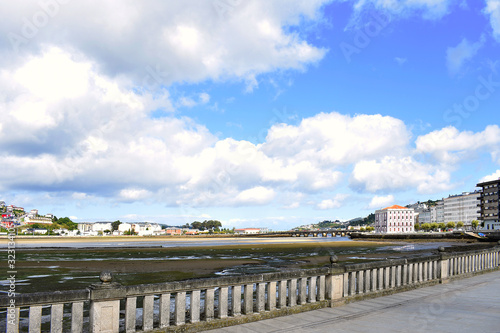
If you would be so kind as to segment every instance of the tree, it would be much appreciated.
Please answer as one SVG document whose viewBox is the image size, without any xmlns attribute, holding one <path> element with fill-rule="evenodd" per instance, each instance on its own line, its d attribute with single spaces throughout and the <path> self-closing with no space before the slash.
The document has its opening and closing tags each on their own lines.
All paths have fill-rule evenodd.
<svg viewBox="0 0 500 333">
<path fill-rule="evenodd" d="M 204 230 L 203 223 L 198 221 L 195 221 L 191 223 L 191 226 L 193 229 Z"/>
<path fill-rule="evenodd" d="M 456 224 L 454 224 L 456 223 L 451 221 L 447 223 L 446 226 L 446 227 L 450 229 L 454 229 Z"/>
<path fill-rule="evenodd" d="M 439 229 L 444 230 L 446 227 L 445 223 L 439 223 L 438 226 Z"/>
<path fill-rule="evenodd" d="M 461 228 L 465 225 L 464 224 L 462 221 L 458 221 L 460 222 L 457 222 L 456 226 L 458 227 L 456 228 Z"/>
<path fill-rule="evenodd" d="M 475 230 L 476 230 L 479 224 L 479 221 L 475 220 L 474 219 L 471 223 L 472 228 Z"/>
<path fill-rule="evenodd" d="M 426 231 L 429 231 L 431 228 L 431 224 L 427 223 L 423 223 L 421 226 L 422 229 Z"/>
<path fill-rule="evenodd" d="M 120 222 L 122 221 L 118 220 L 111 223 L 113 232 L 114 231 L 118 230 L 119 226 L 122 223 Z"/>
<path fill-rule="evenodd" d="M 437 230 L 439 226 L 439 224 L 435 222 L 434 222 L 430 224 L 430 229 L 433 230 Z"/>
<path fill-rule="evenodd" d="M 54 223 L 59 227 L 64 227 L 68 229 L 69 230 L 75 230 L 78 228 L 78 224 L 74 222 L 68 217 L 63 217 L 65 218 L 60 218 L 55 222 Z"/>
<path fill-rule="evenodd" d="M 419 231 L 421 228 L 420 224 L 415 224 L 414 229 L 415 231 Z"/>
</svg>

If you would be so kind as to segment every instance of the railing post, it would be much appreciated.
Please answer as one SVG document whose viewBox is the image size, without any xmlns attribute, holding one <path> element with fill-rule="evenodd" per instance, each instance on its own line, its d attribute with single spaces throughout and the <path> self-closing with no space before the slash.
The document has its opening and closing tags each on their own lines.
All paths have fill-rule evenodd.
<svg viewBox="0 0 500 333">
<path fill-rule="evenodd" d="M 170 307 L 171 297 L 170 293 L 165 293 L 160 295 L 159 308 L 159 312 L 160 328 L 168 327 L 170 322 Z"/>
<path fill-rule="evenodd" d="M 191 292 L 190 299 L 190 323 L 196 323 L 200 321 L 200 313 L 201 295 L 201 291 L 199 290 L 194 290 Z"/>
<path fill-rule="evenodd" d="M 278 307 L 281 309 L 285 308 L 287 305 L 287 280 L 281 280 L 280 282 L 279 280 L 278 295 Z"/>
<path fill-rule="evenodd" d="M 348 276 L 350 273 L 345 272 L 345 268 L 340 266 L 337 264 L 338 260 L 337 256 L 334 255 L 330 257 L 331 266 L 330 267 L 330 274 L 326 278 L 326 298 L 330 303 L 331 307 L 335 306 L 335 304 L 340 302 L 343 298 L 347 296 L 349 291 L 349 280 Z M 351 280 L 353 287 L 354 283 L 354 279 Z"/>
<path fill-rule="evenodd" d="M 213 288 L 207 288 L 205 292 L 205 320 L 208 321 L 212 320 L 214 317 L 214 308 L 215 304 L 214 299 L 215 289 Z"/>
<path fill-rule="evenodd" d="M 276 308 L 276 289 L 277 283 L 274 281 L 270 281 L 272 282 L 268 282 L 267 287 L 267 310 L 270 311 L 275 310 Z"/>
<path fill-rule="evenodd" d="M 449 259 L 445 258 L 444 255 L 445 257 L 444 251 L 446 250 L 442 246 L 437 249 L 440 253 L 440 258 L 438 264 L 438 278 L 440 281 L 440 283 L 447 283 L 449 280 Z"/>
<path fill-rule="evenodd" d="M 218 318 L 226 318 L 228 314 L 228 287 L 220 287 L 219 289 L 218 310 Z"/>
<path fill-rule="evenodd" d="M 241 285 L 236 285 L 232 287 L 232 296 L 231 294 L 232 300 L 232 316 L 237 316 L 241 314 Z"/>
<path fill-rule="evenodd" d="M 89 315 L 90 323 L 90 332 L 95 333 L 119 333 L 120 300 L 126 296 L 126 291 L 120 284 L 112 282 L 112 273 L 108 271 L 104 271 L 100 275 L 101 284 L 97 284 L 89 286 L 90 296 L 90 311 Z"/>
<path fill-rule="evenodd" d="M 7 319 L 6 327 L 7 325 L 6 332 L 9 333 L 18 333 L 19 331 L 19 321 L 20 309 L 16 307 L 9 307 L 7 310 L 7 316 L 6 321 Z"/>
</svg>

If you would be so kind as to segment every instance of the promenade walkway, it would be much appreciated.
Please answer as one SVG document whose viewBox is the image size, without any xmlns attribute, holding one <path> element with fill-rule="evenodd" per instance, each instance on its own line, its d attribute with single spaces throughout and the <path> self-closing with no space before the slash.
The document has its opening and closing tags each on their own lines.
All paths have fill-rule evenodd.
<svg viewBox="0 0 500 333">
<path fill-rule="evenodd" d="M 211 333 L 236 333 L 271 332 L 275 333 L 324 332 L 430 332 L 434 333 L 449 332 L 463 332 L 500 333 L 500 271 L 489 273 L 465 279 L 456 280 L 447 284 L 442 284 L 387 296 L 352 303 L 334 308 L 326 308 L 303 313 L 209 331 Z"/>
</svg>

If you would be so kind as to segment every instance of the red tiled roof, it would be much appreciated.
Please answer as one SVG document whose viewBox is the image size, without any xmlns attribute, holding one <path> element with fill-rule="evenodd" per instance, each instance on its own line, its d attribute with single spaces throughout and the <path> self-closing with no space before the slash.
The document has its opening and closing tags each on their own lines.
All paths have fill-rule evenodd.
<svg viewBox="0 0 500 333">
<path fill-rule="evenodd" d="M 389 207 L 383 208 L 383 210 L 392 209 L 409 209 L 409 208 L 397 205 L 394 205 Z"/>
</svg>

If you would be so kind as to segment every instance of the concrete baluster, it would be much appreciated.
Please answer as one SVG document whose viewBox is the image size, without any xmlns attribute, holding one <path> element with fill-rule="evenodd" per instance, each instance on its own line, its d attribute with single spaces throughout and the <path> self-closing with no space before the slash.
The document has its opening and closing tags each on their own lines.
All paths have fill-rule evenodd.
<svg viewBox="0 0 500 333">
<path fill-rule="evenodd" d="M 262 312 L 265 310 L 265 306 L 266 300 L 265 295 L 266 283 L 257 283 L 256 288 L 256 309 L 258 313 Z"/>
<path fill-rule="evenodd" d="M 6 316 L 6 322 L 7 320 L 6 327 L 6 333 L 18 333 L 19 331 L 19 323 L 20 309 L 16 307 L 17 308 L 11 309 L 13 308 L 8 308 Z"/>
<path fill-rule="evenodd" d="M 364 272 L 362 269 L 361 271 L 357 271 L 356 273 L 358 285 L 357 286 L 357 292 L 358 294 L 362 294 L 364 291 Z"/>
<path fill-rule="evenodd" d="M 387 267 L 382 268 L 378 269 L 378 279 L 377 277 L 378 283 L 378 290 L 383 290 L 384 288 L 384 280 L 385 272 L 387 271 Z"/>
<path fill-rule="evenodd" d="M 84 303 L 82 302 L 74 302 L 73 304 L 72 302 L 71 317 L 71 332 L 73 333 L 82 332 L 83 328 L 83 324 L 84 320 L 83 315 L 83 307 Z M 31 319 L 30 322 L 31 324 Z"/>
<path fill-rule="evenodd" d="M 177 292 L 175 298 L 174 320 L 174 325 L 179 326 L 185 324 L 186 299 L 186 292 L 182 291 L 184 292 Z"/>
<path fill-rule="evenodd" d="M 312 303 L 316 302 L 317 294 L 317 277 L 315 276 L 311 276 L 309 282 L 308 298 L 307 301 L 308 303 Z"/>
<path fill-rule="evenodd" d="M 126 298 L 125 321 L 125 330 L 127 333 L 130 332 L 135 332 L 136 320 L 136 315 L 137 297 L 128 297 Z"/>
<path fill-rule="evenodd" d="M 241 314 L 241 285 L 237 285 L 232 287 L 232 316 L 237 316 Z"/>
<path fill-rule="evenodd" d="M 408 264 L 404 264 L 403 266 L 402 277 L 402 282 L 401 280 L 402 285 L 406 285 L 408 282 Z"/>
<path fill-rule="evenodd" d="M 318 279 L 318 289 L 317 300 L 320 301 L 321 301 L 325 300 L 325 283 L 326 279 L 324 275 L 320 275 Z"/>
<path fill-rule="evenodd" d="M 267 299 L 266 308 L 269 312 L 276 309 L 276 294 L 277 282 L 273 281 L 267 283 Z"/>
<path fill-rule="evenodd" d="M 287 305 L 287 280 L 281 280 L 280 282 L 279 280 L 278 299 L 278 307 L 281 309 L 285 308 Z"/>
<path fill-rule="evenodd" d="M 288 294 L 289 292 L 288 299 L 288 306 L 290 306 L 291 307 L 296 305 L 297 303 L 297 279 L 292 279 L 288 281 Z"/>
<path fill-rule="evenodd" d="M 395 276 L 396 280 L 396 287 L 400 287 L 402 284 L 402 277 L 403 267 L 402 265 L 398 265 L 397 267 L 396 265 L 396 272 Z"/>
<path fill-rule="evenodd" d="M 190 299 L 190 323 L 196 323 L 200 321 L 201 303 L 201 290 L 194 290 L 191 292 Z"/>
<path fill-rule="evenodd" d="M 29 311 L 29 332 L 41 332 L 41 322 L 42 310 L 42 306 L 30 306 Z"/>
<path fill-rule="evenodd" d="M 298 304 L 302 305 L 305 304 L 306 304 L 307 288 L 307 277 L 303 277 L 299 279 L 298 290 Z"/>
<path fill-rule="evenodd" d="M 214 312 L 215 302 L 214 303 L 215 297 L 215 289 L 213 288 L 207 288 L 205 291 L 205 310 L 204 308 L 205 320 L 208 321 L 213 320 L 214 316 Z"/>
<path fill-rule="evenodd" d="M 170 324 L 170 312 L 171 294 L 169 293 L 165 293 L 160 295 L 159 308 L 159 322 L 160 328 L 168 327 Z"/>
<path fill-rule="evenodd" d="M 226 318 L 228 315 L 228 300 L 229 302 L 228 293 L 228 288 L 226 285 L 225 287 L 221 287 L 219 288 L 218 307 L 218 311 L 217 318 L 222 319 L 222 318 Z"/>
<path fill-rule="evenodd" d="M 246 284 L 244 287 L 244 294 L 243 309 L 243 313 L 246 314 L 252 314 L 253 312 L 253 297 L 254 289 L 253 291 L 254 285 L 252 284 Z"/>
<path fill-rule="evenodd" d="M 154 299 L 154 295 L 146 295 L 145 297 L 144 295 L 143 306 L 143 331 L 151 330 L 153 329 Z"/>
</svg>

